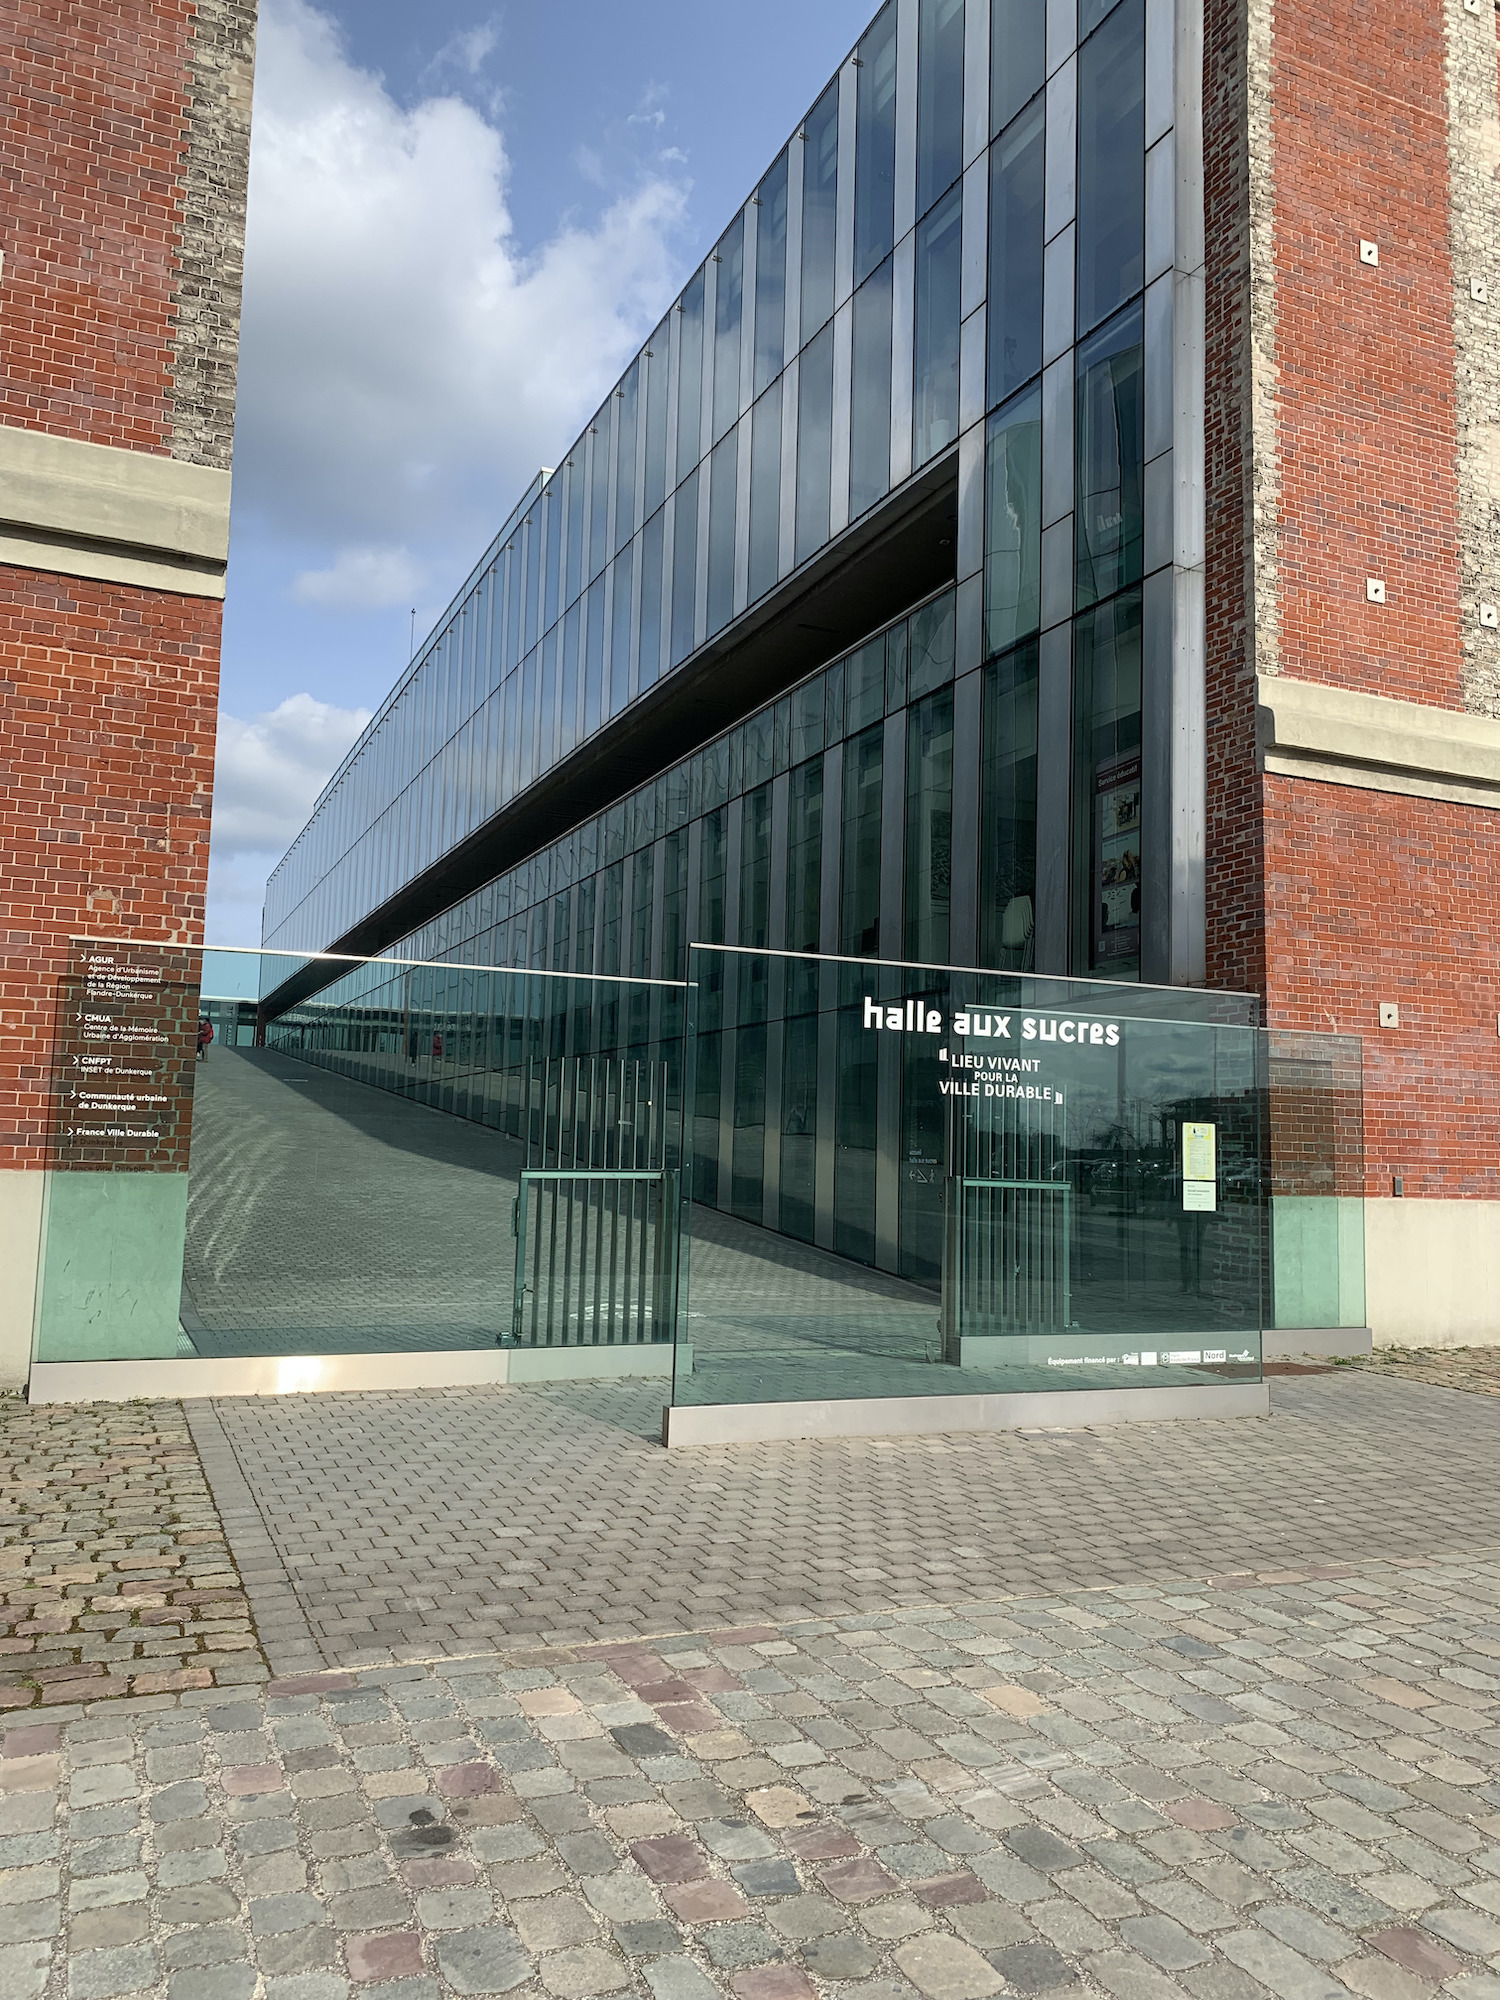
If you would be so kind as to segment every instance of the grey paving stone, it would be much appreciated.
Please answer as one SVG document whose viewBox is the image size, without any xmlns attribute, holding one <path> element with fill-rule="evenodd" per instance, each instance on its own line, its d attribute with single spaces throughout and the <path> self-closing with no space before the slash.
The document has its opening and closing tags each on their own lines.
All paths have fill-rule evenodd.
<svg viewBox="0 0 1500 2000">
<path fill-rule="evenodd" d="M 762 1964 L 783 1957 L 782 1942 L 761 1925 L 747 1922 L 731 1922 L 706 1926 L 698 1935 L 714 1966 L 730 1969 Z"/>
<path fill-rule="evenodd" d="M 1149 1959 L 1165 1970 L 1176 1973 L 1208 1961 L 1210 1954 L 1197 1937 L 1164 1913 L 1124 1920 L 1120 1925 L 1120 1934 L 1130 1949 Z"/>
<path fill-rule="evenodd" d="M 450 1933 L 440 1938 L 437 1945 L 438 1963 L 444 1978 L 457 1994 L 467 1996 L 500 1994 L 526 1982 L 533 1965 L 515 1933 L 502 1925 L 493 1924 Z"/>
<path fill-rule="evenodd" d="M 208 1800 L 205 1786 L 200 1781 L 187 1781 L 164 1788 L 150 1799 L 148 1808 L 151 1819 L 159 1824 L 198 1817 L 207 1810 Z"/>
<path fill-rule="evenodd" d="M 633 1958 L 654 1957 L 676 1952 L 681 1944 L 681 1937 L 675 1925 L 660 1919 L 616 1923 L 613 1927 L 613 1934 L 621 1949 Z"/>
<path fill-rule="evenodd" d="M 259 1978 L 254 1968 L 247 1964 L 232 1964 L 172 1972 L 168 1980 L 168 2000 L 252 2000 Z"/>
<path fill-rule="evenodd" d="M 655 2000 L 720 2000 L 720 1991 L 693 1960 L 680 1953 L 649 1962 L 642 1968 Z"/>
<path fill-rule="evenodd" d="M 81 1952 L 70 1957 L 67 1968 L 67 1986 L 70 2000 L 114 2000 L 114 1996 L 121 1996 L 154 1989 L 160 1977 L 160 1963 L 156 1949 L 149 1943 L 122 1948 Z"/>
<path fill-rule="evenodd" d="M 165 1938 L 162 1950 L 167 1963 L 171 1967 L 196 1968 L 224 1964 L 248 1957 L 248 1939 L 238 1930 L 223 1926 L 185 1932 Z"/>
<path fill-rule="evenodd" d="M 1215 1940 L 1220 1952 L 1283 2000 L 1339 2000 L 1345 1989 L 1321 1969 L 1264 1930 L 1253 1928 L 1223 1935 Z"/>
<path fill-rule="evenodd" d="M 0 1986 L 9 2000 L 39 2000 L 45 1989 L 51 1965 L 51 1949 L 46 1943 L 33 1941 L 0 1944 Z"/>
</svg>

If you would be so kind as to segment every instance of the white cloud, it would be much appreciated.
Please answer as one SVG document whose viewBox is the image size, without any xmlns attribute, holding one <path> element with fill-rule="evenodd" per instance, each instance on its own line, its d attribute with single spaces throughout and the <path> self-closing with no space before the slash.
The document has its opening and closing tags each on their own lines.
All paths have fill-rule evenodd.
<svg viewBox="0 0 1500 2000">
<path fill-rule="evenodd" d="M 264 0 L 258 42 L 236 462 L 236 500 L 283 538 L 315 541 L 320 548 L 452 547 L 466 566 L 481 523 L 495 527 L 541 463 L 555 463 L 669 300 L 678 275 L 674 247 L 684 216 L 686 185 L 677 166 L 657 166 L 589 225 L 567 220 L 532 254 L 518 246 L 506 200 L 507 165 L 502 132 L 469 102 L 431 95 L 406 110 L 375 76 L 350 62 L 333 23 L 306 0 Z M 489 52 L 482 31 L 451 60 L 478 64 Z"/>
<path fill-rule="evenodd" d="M 219 718 L 212 839 L 215 856 L 227 861 L 253 854 L 281 854 L 304 825 L 315 800 L 341 758 L 369 720 L 371 711 L 361 708 L 339 708 L 301 692 L 248 722 L 223 711 Z"/>
<path fill-rule="evenodd" d="M 348 547 L 341 549 L 330 568 L 300 571 L 293 582 L 292 595 L 300 602 L 331 609 L 368 610 L 413 603 L 424 579 L 424 568 L 404 546 L 398 547 Z"/>
</svg>

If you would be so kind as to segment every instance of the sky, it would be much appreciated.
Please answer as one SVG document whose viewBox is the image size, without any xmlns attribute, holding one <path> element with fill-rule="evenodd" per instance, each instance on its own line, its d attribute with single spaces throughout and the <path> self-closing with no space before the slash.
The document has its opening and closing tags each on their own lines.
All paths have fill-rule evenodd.
<svg viewBox="0 0 1500 2000">
<path fill-rule="evenodd" d="M 303 823 L 323 783 L 407 662 L 412 645 L 438 618 L 539 466 L 555 464 L 876 11 L 874 0 L 532 0 L 494 7 L 462 0 L 262 0 L 252 129 L 239 392 L 208 921 L 210 943 L 258 943 L 265 878 Z"/>
</svg>

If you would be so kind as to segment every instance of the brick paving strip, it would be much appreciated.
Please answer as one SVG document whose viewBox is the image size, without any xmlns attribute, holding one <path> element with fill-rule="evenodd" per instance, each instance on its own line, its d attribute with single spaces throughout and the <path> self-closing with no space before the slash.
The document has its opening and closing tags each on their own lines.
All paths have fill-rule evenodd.
<svg viewBox="0 0 1500 2000">
<path fill-rule="evenodd" d="M 447 1995 L 650 1996 L 650 2000 L 981 2000 L 998 1992 L 1142 2000 L 1500 2000 L 1500 1551 L 1449 1561 L 1369 1562 L 1181 1585 L 1129 1584 L 870 1615 L 295 1677 L 237 1690 L 200 1688 L 9 1718 L 0 1763 L 0 1993 L 8 2000 L 440 2000 Z"/>
<path fill-rule="evenodd" d="M 211 1492 L 179 1403 L 28 1407 L 17 1398 L 0 1398 L 0 1595 L 0 1710 L 230 1687 L 265 1681 L 268 1672 Z"/>
</svg>

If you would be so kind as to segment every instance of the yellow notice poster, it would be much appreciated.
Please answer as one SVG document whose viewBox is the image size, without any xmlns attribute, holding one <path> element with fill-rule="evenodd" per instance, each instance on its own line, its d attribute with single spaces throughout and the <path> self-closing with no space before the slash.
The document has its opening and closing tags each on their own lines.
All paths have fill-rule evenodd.
<svg viewBox="0 0 1500 2000">
<path fill-rule="evenodd" d="M 1183 1160 L 1182 1170 L 1184 1181 L 1214 1181 L 1217 1177 L 1216 1154 L 1216 1127 L 1213 1123 L 1185 1122 L 1182 1128 Z"/>
</svg>

